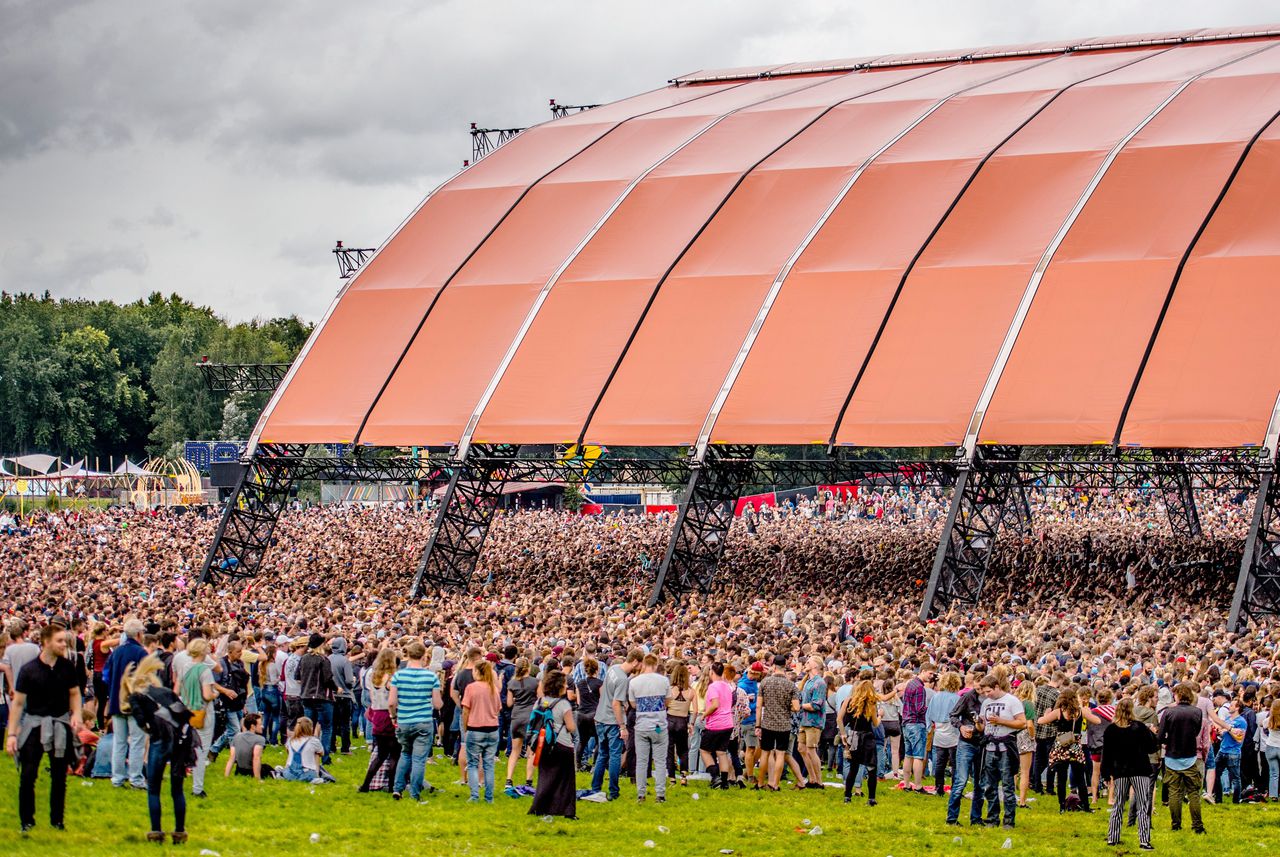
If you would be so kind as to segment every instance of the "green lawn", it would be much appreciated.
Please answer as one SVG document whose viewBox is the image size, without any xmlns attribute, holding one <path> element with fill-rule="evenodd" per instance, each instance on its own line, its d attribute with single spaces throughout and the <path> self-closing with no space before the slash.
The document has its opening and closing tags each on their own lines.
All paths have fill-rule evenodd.
<svg viewBox="0 0 1280 857">
<path fill-rule="evenodd" d="M 333 766 L 340 783 L 326 786 L 222 778 L 220 771 L 207 779 L 208 801 L 188 801 L 190 842 L 182 847 L 149 845 L 145 794 L 112 788 L 107 781 L 70 780 L 66 833 L 47 827 L 47 777 L 37 786 L 38 826 L 25 840 L 17 832 L 15 766 L 0 763 L 0 848 L 5 854 L 148 855 L 162 850 L 198 856 L 204 848 L 225 857 L 267 857 L 392 854 L 534 855 L 715 855 L 727 847 L 742 857 L 855 855 L 909 857 L 921 854 L 993 856 L 1008 837 L 1017 856 L 1138 852 L 1135 830 L 1126 830 L 1124 847 L 1105 847 L 1106 814 L 1060 816 L 1053 801 L 1019 812 L 1016 831 L 945 826 L 943 799 L 909 796 L 884 787 L 878 807 L 868 808 L 858 799 L 846 807 L 839 791 L 765 793 L 708 791 L 704 784 L 670 788 L 667 805 L 635 804 L 634 791 L 624 780 L 623 799 L 609 804 L 579 803 L 580 821 L 544 820 L 526 815 L 530 799 L 514 800 L 498 794 L 494 806 L 467 804 L 468 790 L 456 785 L 456 767 L 428 766 L 428 778 L 445 790 L 424 804 L 394 803 L 385 794 L 357 795 L 354 788 L 368 757 L 360 751 Z M 1170 833 L 1167 810 L 1157 808 L 1154 845 L 1165 854 L 1187 848 L 1214 856 L 1275 854 L 1280 847 L 1280 805 L 1206 808 L 1207 837 Z M 823 836 L 805 836 L 805 819 L 824 830 Z M 172 827 L 166 787 L 165 826 Z M 269 760 L 282 762 L 277 750 Z"/>
</svg>

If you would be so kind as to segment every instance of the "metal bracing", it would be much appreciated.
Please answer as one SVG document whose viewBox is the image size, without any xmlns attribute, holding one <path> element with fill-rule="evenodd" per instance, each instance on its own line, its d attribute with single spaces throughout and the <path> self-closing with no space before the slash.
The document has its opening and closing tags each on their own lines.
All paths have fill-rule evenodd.
<svg viewBox="0 0 1280 857">
<path fill-rule="evenodd" d="M 214 392 L 239 393 L 262 392 L 273 392 L 282 381 L 291 364 L 230 364 L 209 362 L 205 359 L 196 364 L 210 390 Z"/>
<path fill-rule="evenodd" d="M 336 258 L 341 279 L 350 279 L 376 252 L 376 248 L 348 248 L 344 246 L 342 241 L 337 241 L 335 247 L 332 251 Z"/>
<path fill-rule="evenodd" d="M 1245 631 L 1249 622 L 1280 616 L 1280 486 L 1277 482 L 1275 469 L 1273 465 L 1263 467 L 1254 512 L 1246 543 L 1228 620 L 1228 630 L 1238 633 Z"/>
<path fill-rule="evenodd" d="M 410 598 L 419 598 L 424 589 L 466 591 L 469 587 L 505 482 L 509 474 L 507 464 L 518 452 L 517 446 L 475 445 L 471 448 L 476 455 L 465 458 L 453 467 L 448 485 L 435 519 L 427 545 L 422 554 L 410 591 Z"/>
<path fill-rule="evenodd" d="M 980 599 L 987 571 L 1001 527 L 1009 517 L 1008 506 L 1024 503 L 1019 472 L 1021 448 L 1016 446 L 980 446 L 973 461 L 964 465 L 960 471 L 920 612 L 920 619 L 924 621 L 957 605 L 976 605 Z"/>
<path fill-rule="evenodd" d="M 1156 483 L 1162 495 L 1166 507 L 1170 527 L 1176 535 L 1187 537 L 1198 537 L 1203 534 L 1195 497 L 1195 489 L 1190 471 L 1181 465 L 1182 452 L 1178 450 L 1155 450 L 1155 458 L 1157 462 L 1155 469 Z"/>
<path fill-rule="evenodd" d="M 201 569 L 199 585 L 252 580 L 257 576 L 266 553 L 273 541 L 273 534 L 280 515 L 287 504 L 296 481 L 296 471 L 289 466 L 290 462 L 301 459 L 305 452 L 305 445 L 285 444 L 261 444 L 245 469 L 224 509 L 213 541 Z"/>
<path fill-rule="evenodd" d="M 737 500 L 755 472 L 751 462 L 756 448 L 752 445 L 714 445 L 708 448 L 702 461 L 695 464 L 690 474 L 664 558 L 658 570 L 649 604 L 657 604 L 668 591 L 676 597 L 693 590 L 705 592 L 711 588 L 734 516 Z"/>
<path fill-rule="evenodd" d="M 560 105 L 554 98 L 549 100 L 549 106 L 553 119 L 559 119 L 577 113 L 593 109 L 600 104 L 572 105 Z"/>
<path fill-rule="evenodd" d="M 521 128 L 496 129 L 478 128 L 476 123 L 471 123 L 470 132 L 472 143 L 472 155 L 471 162 L 475 163 L 505 143 L 509 141 L 525 129 Z"/>
</svg>

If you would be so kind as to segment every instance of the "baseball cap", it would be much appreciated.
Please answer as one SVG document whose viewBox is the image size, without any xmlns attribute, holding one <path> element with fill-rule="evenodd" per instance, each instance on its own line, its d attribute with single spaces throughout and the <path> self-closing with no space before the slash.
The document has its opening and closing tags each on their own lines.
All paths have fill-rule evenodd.
<svg viewBox="0 0 1280 857">
<path fill-rule="evenodd" d="M 749 671 L 757 673 L 764 673 L 766 669 L 763 663 L 759 661 L 755 661 L 749 665 Z"/>
</svg>

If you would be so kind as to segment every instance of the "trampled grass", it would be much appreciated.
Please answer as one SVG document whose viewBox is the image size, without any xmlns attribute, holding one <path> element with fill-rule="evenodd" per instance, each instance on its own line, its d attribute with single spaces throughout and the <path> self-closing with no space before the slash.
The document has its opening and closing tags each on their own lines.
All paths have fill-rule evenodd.
<svg viewBox="0 0 1280 857">
<path fill-rule="evenodd" d="M 1014 831 L 945 826 L 944 800 L 882 788 L 878 807 L 868 808 L 861 799 L 846 807 L 837 789 L 803 792 L 708 791 L 704 783 L 670 787 L 666 805 L 636 804 L 633 790 L 624 780 L 623 799 L 607 804 L 579 803 L 580 821 L 545 820 L 527 815 L 529 800 L 497 796 L 494 806 L 467 804 L 468 790 L 455 784 L 458 770 L 438 759 L 427 776 L 445 791 L 422 804 L 394 802 L 385 794 L 358 795 L 354 789 L 367 764 L 367 754 L 359 750 L 333 767 L 340 783 L 326 786 L 227 778 L 210 769 L 207 801 L 188 800 L 190 841 L 182 846 L 149 844 L 145 793 L 112 788 L 106 780 L 69 782 L 66 832 L 52 831 L 47 824 L 47 775 L 37 788 L 38 826 L 26 839 L 18 834 L 15 766 L 0 763 L 0 854 L 128 855 L 165 853 L 199 855 L 204 849 L 225 857 L 308 857 L 392 855 L 560 855 L 715 855 L 728 848 L 740 857 L 872 857 L 934 855 L 992 857 L 1008 838 L 1017 856 L 1139 853 L 1135 830 L 1126 828 L 1121 848 L 1105 846 L 1106 813 L 1059 815 L 1055 801 L 1041 801 L 1019 814 Z M 1153 841 L 1158 852 L 1260 857 L 1280 853 L 1280 805 L 1205 807 L 1208 836 L 1169 832 L 1168 811 L 1157 807 Z M 804 819 L 824 830 L 822 836 L 807 836 Z M 164 797 L 166 829 L 172 822 L 166 784 Z M 283 762 L 278 751 L 268 751 L 271 763 Z"/>
</svg>

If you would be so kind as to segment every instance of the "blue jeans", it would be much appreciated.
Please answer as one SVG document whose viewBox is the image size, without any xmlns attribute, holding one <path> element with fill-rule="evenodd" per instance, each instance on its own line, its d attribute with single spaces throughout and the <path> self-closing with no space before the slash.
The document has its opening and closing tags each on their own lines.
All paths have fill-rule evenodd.
<svg viewBox="0 0 1280 857">
<path fill-rule="evenodd" d="M 1217 756 L 1215 769 L 1218 777 L 1218 788 L 1222 787 L 1224 771 L 1229 774 L 1230 778 L 1233 803 L 1240 803 L 1242 787 L 1241 780 L 1241 754 L 1227 754 L 1219 752 Z"/>
<path fill-rule="evenodd" d="M 498 731 L 482 732 L 471 729 L 466 734 L 466 742 L 468 777 L 472 801 L 479 799 L 481 772 L 483 770 L 484 790 L 484 800 L 489 803 L 493 802 L 495 761 L 498 742 Z"/>
<path fill-rule="evenodd" d="M 242 713 L 237 711 L 226 711 L 225 716 L 226 720 L 224 732 L 208 750 L 216 756 L 223 749 L 230 746 L 232 740 L 240 730 L 242 719 Z"/>
<path fill-rule="evenodd" d="M 324 752 L 322 764 L 328 766 L 331 762 L 331 750 L 333 705 L 332 701 L 310 700 L 302 700 L 303 715 L 312 720 Z"/>
<path fill-rule="evenodd" d="M 997 752 L 993 750 L 986 754 L 982 778 L 984 796 L 987 803 L 987 822 L 992 824 L 1000 819 L 1000 800 L 1004 805 L 1004 824 L 1012 826 L 1015 820 L 1016 801 L 1015 786 L 1015 774 L 1018 769 L 1020 760 L 1018 754 L 1014 751 Z"/>
<path fill-rule="evenodd" d="M 171 760 L 174 749 L 172 743 L 157 739 L 153 739 L 150 745 L 146 765 L 146 783 L 148 794 L 148 807 L 152 831 L 162 831 L 161 790 L 166 766 Z M 182 833 L 185 829 L 186 804 L 183 783 L 186 773 L 185 767 L 179 763 L 170 766 L 171 787 L 170 791 L 174 809 L 175 822 L 174 831 Z"/>
<path fill-rule="evenodd" d="M 603 784 L 606 765 L 609 773 L 609 796 L 615 798 L 620 795 L 619 779 L 624 746 L 618 725 L 601 725 L 597 723 L 597 736 L 599 744 L 596 761 L 593 771 L 591 785 L 592 791 L 601 791 Z"/>
<path fill-rule="evenodd" d="M 1264 755 L 1267 761 L 1269 781 L 1268 794 L 1269 798 L 1276 798 L 1280 787 L 1280 747 L 1264 745 Z M 1280 729 L 1280 723 L 1275 727 Z"/>
<path fill-rule="evenodd" d="M 434 720 L 411 724 L 398 724 L 396 731 L 396 737 L 401 747 L 401 753 L 395 771 L 393 792 L 404 793 L 407 780 L 410 797 L 415 800 L 419 799 L 424 785 L 425 760 L 430 756 L 434 737 Z"/>
<path fill-rule="evenodd" d="M 112 725 L 114 737 L 112 751 L 112 784 L 119 786 L 127 780 L 134 785 L 140 787 L 144 785 L 143 772 L 146 750 L 146 734 L 138 723 L 128 716 L 122 715 L 112 715 Z"/>
<path fill-rule="evenodd" d="M 903 747 L 902 754 L 904 758 L 925 759 L 926 755 L 927 734 L 928 730 L 926 725 L 922 723 L 905 723 L 902 728 L 903 736 Z"/>
<path fill-rule="evenodd" d="M 956 756 L 952 788 L 948 799 L 947 816 L 947 823 L 958 822 L 963 794 L 981 763 L 981 749 L 977 746 L 961 740 L 956 749 Z M 982 820 L 982 791 L 975 785 L 970 815 L 970 824 L 980 824 Z"/>
<path fill-rule="evenodd" d="M 284 743 L 285 727 L 282 697 L 278 686 L 269 686 L 262 689 L 262 707 L 264 734 L 268 744 Z"/>
</svg>

